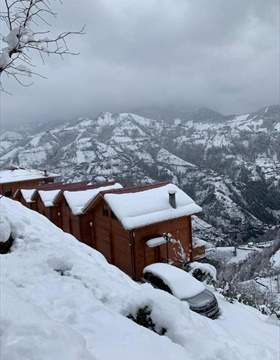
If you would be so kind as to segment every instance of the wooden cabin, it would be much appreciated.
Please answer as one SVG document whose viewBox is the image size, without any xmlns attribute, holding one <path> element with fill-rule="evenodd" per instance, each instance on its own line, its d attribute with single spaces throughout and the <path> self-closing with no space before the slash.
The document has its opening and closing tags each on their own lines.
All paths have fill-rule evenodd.
<svg viewBox="0 0 280 360">
<path fill-rule="evenodd" d="M 54 174 L 50 174 L 45 171 L 36 170 L 32 169 L 28 169 L 13 167 L 12 168 L 0 170 L 0 194 L 1 194 L 7 197 L 13 197 L 18 189 L 31 189 L 42 184 L 50 183 L 54 181 L 57 176 Z"/>
<path fill-rule="evenodd" d="M 50 184 L 38 187 L 35 196 L 33 196 L 36 206 L 36 210 L 40 213 L 45 216 L 57 226 L 67 232 L 72 233 L 70 226 L 69 228 L 70 222 L 68 218 L 68 211 L 66 214 L 63 208 L 64 202 L 64 192 L 67 191 L 76 192 L 96 189 L 103 186 L 109 186 L 115 183 L 114 182 L 110 182 L 102 184 L 89 184 L 86 182 L 77 182 L 79 183 L 54 184 Z"/>
<path fill-rule="evenodd" d="M 186 194 L 175 185 L 168 183 L 157 183 L 157 184 L 120 189 L 112 189 L 99 192 L 95 197 L 84 199 L 70 192 L 64 192 L 64 207 L 68 215 L 68 230 L 81 241 L 98 250 L 106 257 L 109 262 L 117 266 L 129 275 L 135 279 L 141 279 L 143 268 L 147 265 L 156 262 L 169 262 L 177 264 L 183 261 L 192 261 L 192 238 L 191 215 L 200 212 L 201 208 Z M 63 213 L 63 218 L 67 218 L 67 215 Z"/>
</svg>

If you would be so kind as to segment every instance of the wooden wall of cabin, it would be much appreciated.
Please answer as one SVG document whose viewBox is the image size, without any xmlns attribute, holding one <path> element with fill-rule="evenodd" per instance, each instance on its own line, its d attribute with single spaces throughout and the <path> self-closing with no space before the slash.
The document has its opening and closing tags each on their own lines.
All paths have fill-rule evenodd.
<svg viewBox="0 0 280 360">
<path fill-rule="evenodd" d="M 115 265 L 128 274 L 132 276 L 133 275 L 131 251 L 129 236 L 129 232 L 124 230 L 121 224 L 114 216 L 110 209 L 104 201 L 105 200 L 100 200 L 100 201 L 93 210 L 89 210 L 86 214 L 79 216 L 80 220 L 80 237 L 81 241 L 94 248 L 104 255 L 108 262 Z"/>
<path fill-rule="evenodd" d="M 167 247 L 165 244 L 158 247 L 150 248 L 146 245 L 146 240 L 156 237 L 162 236 L 163 233 L 171 233 L 173 238 L 180 241 L 189 260 L 191 260 L 192 239 L 191 232 L 191 224 L 190 217 L 183 217 L 151 225 L 136 230 L 134 231 L 135 263 L 136 279 L 141 279 L 143 268 L 151 263 L 158 262 L 167 261 Z M 178 250 L 178 245 L 169 244 L 168 249 L 168 259 L 178 266 L 180 262 L 180 258 L 176 253 Z"/>
<path fill-rule="evenodd" d="M 108 262 L 112 263 L 114 257 L 113 253 L 112 238 L 112 224 L 109 209 L 105 204 L 103 200 L 94 208 L 92 219 L 93 217 L 93 225 L 94 227 L 92 243 L 94 243 L 94 247 L 104 255 L 108 261 Z"/>
<path fill-rule="evenodd" d="M 49 219 L 57 226 L 62 229 L 62 217 L 61 210 L 59 206 L 53 206 L 49 208 L 50 213 L 50 217 Z"/>
<path fill-rule="evenodd" d="M 62 230 L 69 233 L 72 233 L 71 215 L 71 210 L 68 205 L 64 198 L 61 202 L 60 206 L 62 218 Z"/>
<path fill-rule="evenodd" d="M 41 214 L 45 216 L 47 216 L 46 213 L 46 209 L 47 209 L 41 199 L 39 195 L 37 196 L 36 197 L 37 211 Z"/>
<path fill-rule="evenodd" d="M 83 238 L 81 237 L 80 224 L 80 216 L 74 215 L 71 212 L 70 217 L 70 231 L 72 235 L 82 242 L 85 242 Z"/>
<path fill-rule="evenodd" d="M 93 248 L 96 248 L 95 239 L 95 231 L 94 216 L 94 212 L 89 211 L 85 214 L 80 215 L 79 217 L 80 237 L 82 242 Z"/>
<path fill-rule="evenodd" d="M 83 242 L 98 250 L 106 257 L 107 261 L 115 265 L 128 274 L 136 279 L 141 279 L 143 268 L 147 265 L 159 261 L 167 261 L 167 249 L 165 244 L 155 248 L 150 248 L 146 245 L 146 241 L 153 237 L 161 236 L 165 232 L 172 234 L 173 238 L 180 241 L 189 260 L 191 260 L 192 243 L 191 222 L 191 217 L 184 217 L 155 224 L 138 229 L 133 232 L 126 231 L 103 200 L 94 208 L 94 210 L 78 217 L 80 221 L 79 234 L 72 233 Z M 168 250 L 168 258 L 179 266 L 180 260 L 175 250 L 179 248 L 170 244 Z M 134 240 L 130 239 L 130 235 L 134 236 Z M 78 221 L 75 226 L 78 230 Z"/>
<path fill-rule="evenodd" d="M 37 202 L 35 201 L 31 201 L 33 202 L 27 203 L 27 208 L 28 206 L 31 210 L 38 211 L 37 204 Z"/>
<path fill-rule="evenodd" d="M 130 239 L 130 232 L 125 230 L 118 220 L 114 217 L 112 217 L 112 235 L 113 253 L 114 257 L 112 262 L 123 271 L 134 278 L 134 250 L 132 244 L 132 239 Z"/>
</svg>

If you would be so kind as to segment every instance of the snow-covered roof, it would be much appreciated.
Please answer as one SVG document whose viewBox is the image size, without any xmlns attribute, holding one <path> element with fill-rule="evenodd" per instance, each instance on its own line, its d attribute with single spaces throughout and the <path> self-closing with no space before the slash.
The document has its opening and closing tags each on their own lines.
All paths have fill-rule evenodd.
<svg viewBox="0 0 280 360">
<path fill-rule="evenodd" d="M 202 211 L 202 209 L 184 192 L 175 185 L 173 184 L 168 184 L 159 187 L 151 188 L 147 190 L 140 190 L 136 192 L 122 193 L 110 193 L 103 195 L 106 201 L 122 224 L 125 229 L 129 230 L 160 222 L 194 214 Z M 177 206 L 174 209 L 169 202 L 169 192 L 175 192 Z"/>
<path fill-rule="evenodd" d="M 44 205 L 44 206 L 49 207 L 53 206 L 58 195 L 59 195 L 61 191 L 60 189 L 56 189 L 54 190 L 39 190 L 38 193 Z"/>
<path fill-rule="evenodd" d="M 115 183 L 115 184 L 107 186 L 102 186 L 97 188 L 85 190 L 77 191 L 64 191 L 64 196 L 73 214 L 76 215 L 82 214 L 83 212 L 87 207 L 96 197 L 100 192 L 105 191 L 116 189 L 121 189 L 122 185 L 118 183 Z"/>
<path fill-rule="evenodd" d="M 33 201 L 33 197 L 36 192 L 36 189 L 23 189 L 19 190 L 21 193 L 24 199 L 27 203 L 29 203 Z"/>
<path fill-rule="evenodd" d="M 195 296 L 205 290 L 205 286 L 199 281 L 185 271 L 174 266 L 164 263 L 156 263 L 149 265 L 144 268 L 144 273 L 149 272 L 161 278 L 164 282 L 170 288 L 172 292 L 177 298 L 182 299 L 187 299 L 191 297 Z"/>
<path fill-rule="evenodd" d="M 56 174 L 48 173 L 46 177 L 44 171 L 37 170 L 33 169 L 24 169 L 18 168 L 16 169 L 8 169 L 0 170 L 0 184 L 7 183 L 11 183 L 23 181 L 33 180 L 47 178 L 53 177 L 57 177 L 57 175 Z"/>
</svg>

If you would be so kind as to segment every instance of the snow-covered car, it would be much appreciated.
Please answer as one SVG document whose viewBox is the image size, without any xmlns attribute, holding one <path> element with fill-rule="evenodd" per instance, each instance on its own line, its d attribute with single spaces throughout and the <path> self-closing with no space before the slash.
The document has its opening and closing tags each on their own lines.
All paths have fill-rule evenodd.
<svg viewBox="0 0 280 360">
<path fill-rule="evenodd" d="M 143 274 L 145 280 L 155 287 L 168 292 L 182 301 L 187 301 L 190 307 L 190 309 L 200 314 L 213 319 L 217 318 L 220 312 L 218 303 L 214 294 L 206 288 L 204 284 L 197 280 L 187 272 L 172 265 L 164 263 L 155 263 L 144 267 Z"/>
</svg>

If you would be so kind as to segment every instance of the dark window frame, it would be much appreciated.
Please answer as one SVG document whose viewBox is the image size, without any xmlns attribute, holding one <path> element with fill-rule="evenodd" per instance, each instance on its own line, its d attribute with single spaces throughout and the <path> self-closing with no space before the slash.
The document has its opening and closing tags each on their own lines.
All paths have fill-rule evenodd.
<svg viewBox="0 0 280 360">
<path fill-rule="evenodd" d="M 169 286 L 158 276 L 155 275 L 151 272 L 147 272 L 145 273 L 144 274 L 144 279 L 150 283 L 155 287 L 162 290 L 167 292 L 173 295 L 171 290 Z"/>
<path fill-rule="evenodd" d="M 4 190 L 4 196 L 7 197 L 11 198 L 13 195 L 13 193 L 12 189 L 8 189 Z"/>
</svg>

